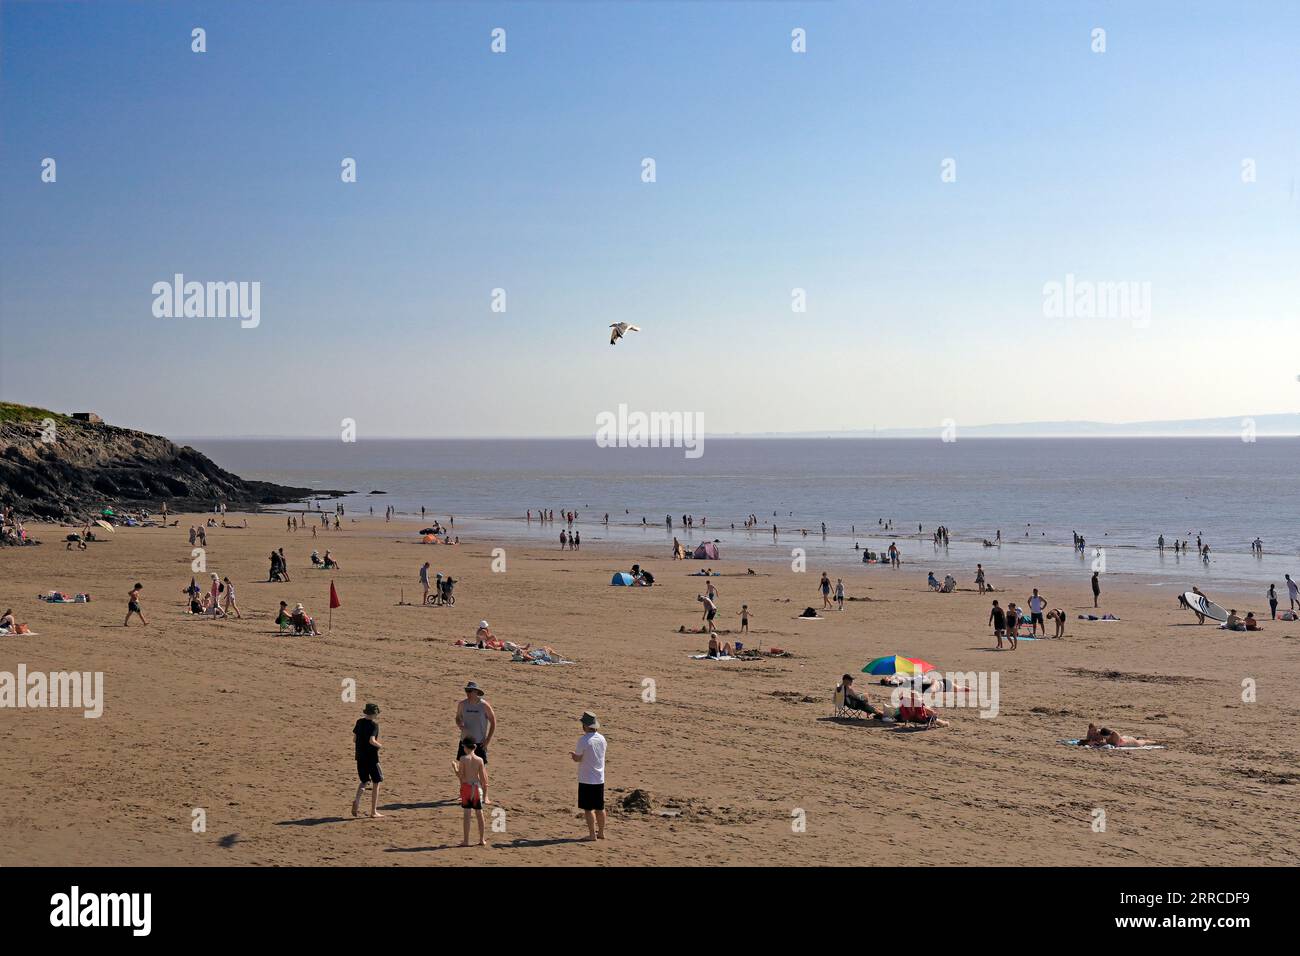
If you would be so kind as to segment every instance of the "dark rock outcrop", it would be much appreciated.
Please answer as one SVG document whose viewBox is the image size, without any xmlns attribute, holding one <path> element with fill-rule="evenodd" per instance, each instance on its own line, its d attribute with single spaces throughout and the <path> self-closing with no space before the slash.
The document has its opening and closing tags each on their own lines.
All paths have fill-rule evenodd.
<svg viewBox="0 0 1300 956">
<path fill-rule="evenodd" d="M 166 501 L 171 512 L 210 510 L 218 500 L 234 509 L 253 510 L 260 506 L 289 503 L 317 495 L 332 497 L 347 493 L 286 486 L 243 479 L 221 468 L 190 446 L 179 446 L 160 436 L 100 423 L 87 423 L 60 416 L 50 430 L 37 421 L 0 421 L 0 502 L 25 517 L 61 521 L 74 521 L 99 512 L 102 507 L 143 506 L 154 512 Z"/>
</svg>

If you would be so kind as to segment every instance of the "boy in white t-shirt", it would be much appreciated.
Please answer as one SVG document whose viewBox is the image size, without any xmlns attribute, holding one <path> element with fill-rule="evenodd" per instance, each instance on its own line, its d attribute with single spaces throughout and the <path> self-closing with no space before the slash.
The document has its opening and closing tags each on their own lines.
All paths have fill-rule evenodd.
<svg viewBox="0 0 1300 956">
<path fill-rule="evenodd" d="M 592 841 L 605 839 L 606 814 L 604 800 L 606 739 L 598 732 L 600 726 L 596 716 L 587 710 L 580 718 L 584 734 L 579 739 L 571 757 L 578 764 L 578 807 L 583 811 L 589 832 L 588 839 Z"/>
</svg>

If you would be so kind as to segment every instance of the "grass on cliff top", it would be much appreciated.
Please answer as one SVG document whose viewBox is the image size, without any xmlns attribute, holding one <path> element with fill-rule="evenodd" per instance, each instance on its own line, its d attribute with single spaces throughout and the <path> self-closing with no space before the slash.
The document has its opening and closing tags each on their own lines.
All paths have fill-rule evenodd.
<svg viewBox="0 0 1300 956">
<path fill-rule="evenodd" d="M 0 424 L 15 422 L 40 422 L 47 418 L 53 419 L 57 422 L 65 422 L 69 420 L 69 416 L 41 408 L 5 402 L 0 402 Z"/>
</svg>

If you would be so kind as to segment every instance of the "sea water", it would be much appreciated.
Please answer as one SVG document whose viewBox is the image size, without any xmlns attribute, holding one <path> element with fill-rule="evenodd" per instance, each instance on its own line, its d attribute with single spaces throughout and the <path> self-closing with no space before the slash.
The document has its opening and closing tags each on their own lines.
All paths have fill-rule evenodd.
<svg viewBox="0 0 1300 956">
<path fill-rule="evenodd" d="M 522 539 L 557 544 L 560 526 L 524 521 L 528 509 L 577 510 L 583 541 L 630 540 L 667 553 L 674 534 L 686 545 L 716 539 L 725 558 L 791 560 L 791 549 L 804 548 L 812 572 L 860 565 L 855 545 L 878 552 L 897 542 L 907 566 L 919 573 L 952 574 L 966 587 L 978 561 L 994 581 L 1046 572 L 1089 574 L 1102 548 L 1106 573 L 1142 575 L 1144 583 L 1180 591 L 1193 584 L 1228 582 L 1261 587 L 1275 581 L 1285 602 L 1282 573 L 1300 578 L 1300 439 L 1156 438 L 984 439 L 767 439 L 710 437 L 697 459 L 670 448 L 605 448 L 583 439 L 365 439 L 354 442 L 290 439 L 193 439 L 189 442 L 236 475 L 293 485 L 356 490 L 342 501 L 349 517 L 380 516 L 389 505 L 408 517 L 427 507 L 430 518 L 455 515 L 457 533 L 476 539 Z M 1195 543 L 1198 532 L 1212 550 L 1208 565 L 1195 554 L 1174 557 L 1175 537 Z M 930 536 L 938 524 L 950 529 L 950 547 L 935 549 Z M 1074 531 L 1087 540 L 1082 555 L 1072 548 Z M 1252 557 L 1249 545 L 1259 535 L 1265 555 Z M 696 516 L 693 531 L 681 526 L 684 513 Z M 760 522 L 752 531 L 742 527 L 751 512 Z M 1161 533 L 1168 544 L 1162 557 L 1154 547 Z M 983 547 L 1000 532 L 1001 547 Z"/>
</svg>

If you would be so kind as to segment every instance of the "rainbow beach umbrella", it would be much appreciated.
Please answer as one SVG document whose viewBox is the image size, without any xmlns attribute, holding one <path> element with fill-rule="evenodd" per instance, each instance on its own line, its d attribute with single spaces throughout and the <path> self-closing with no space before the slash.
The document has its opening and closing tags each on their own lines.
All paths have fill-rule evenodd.
<svg viewBox="0 0 1300 956">
<path fill-rule="evenodd" d="M 912 676 L 926 673 L 935 669 L 934 665 L 922 660 L 903 657 L 896 655 L 891 655 L 877 658 L 867 663 L 862 669 L 862 673 L 883 676 L 899 675 Z"/>
</svg>

